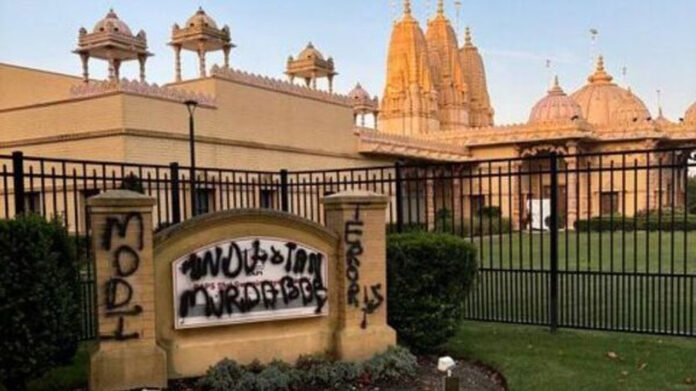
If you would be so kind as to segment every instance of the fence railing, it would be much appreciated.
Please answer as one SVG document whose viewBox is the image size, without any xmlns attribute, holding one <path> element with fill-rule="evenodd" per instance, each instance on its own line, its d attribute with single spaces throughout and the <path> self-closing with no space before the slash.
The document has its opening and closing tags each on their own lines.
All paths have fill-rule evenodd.
<svg viewBox="0 0 696 391">
<path fill-rule="evenodd" d="M 401 164 L 377 167 L 303 171 L 258 171 L 211 168 L 197 168 L 195 181 L 191 181 L 189 168 L 177 165 L 152 165 L 27 157 L 19 153 L 0 157 L 0 219 L 28 212 L 59 218 L 79 244 L 80 258 L 84 260 L 83 272 L 84 339 L 94 337 L 94 273 L 87 240 L 90 230 L 86 199 L 107 189 L 126 188 L 154 197 L 153 225 L 159 229 L 202 213 L 239 208 L 268 208 L 286 211 L 322 223 L 324 219 L 321 200 L 328 195 L 345 190 L 368 190 L 387 195 L 390 200 L 386 225 L 391 232 L 422 231 L 443 232 L 461 236 L 477 246 L 479 258 L 479 282 L 465 305 L 470 319 L 569 327 L 695 336 L 696 232 L 696 210 L 688 210 L 695 196 L 687 184 L 696 163 L 691 148 L 672 149 L 565 155 L 541 152 L 535 156 L 444 164 Z"/>
</svg>

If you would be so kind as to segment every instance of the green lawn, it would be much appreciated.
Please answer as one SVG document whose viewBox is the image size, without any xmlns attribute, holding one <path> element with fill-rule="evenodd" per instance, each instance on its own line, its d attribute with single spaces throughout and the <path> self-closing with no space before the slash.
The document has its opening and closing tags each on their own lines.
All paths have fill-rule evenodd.
<svg viewBox="0 0 696 391">
<path fill-rule="evenodd" d="M 508 383 L 510 390 L 534 390 L 562 391 L 589 390 L 595 391 L 608 390 L 639 390 L 643 391 L 680 390 L 696 390 L 696 339 L 629 334 L 567 330 L 561 330 L 552 335 L 547 328 L 540 327 L 474 322 L 467 321 L 447 346 L 449 354 L 483 362 L 501 371 Z"/>
<path fill-rule="evenodd" d="M 674 272 L 683 274 L 685 265 L 687 273 L 696 274 L 696 231 L 689 232 L 686 236 L 683 232 L 670 233 L 666 231 L 640 231 L 592 232 L 560 231 L 559 236 L 559 270 L 586 270 L 621 271 L 656 272 L 660 270 L 664 273 Z M 548 270 L 550 263 L 550 235 L 546 233 L 515 232 L 507 234 L 470 238 L 479 248 L 483 266 L 524 268 L 525 269 L 543 267 Z"/>
</svg>

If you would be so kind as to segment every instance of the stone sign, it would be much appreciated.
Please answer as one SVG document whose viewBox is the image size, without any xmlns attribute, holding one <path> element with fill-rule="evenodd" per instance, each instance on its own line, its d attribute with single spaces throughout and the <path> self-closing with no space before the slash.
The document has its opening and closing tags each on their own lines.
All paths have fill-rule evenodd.
<svg viewBox="0 0 696 391">
<path fill-rule="evenodd" d="M 103 391 L 166 387 L 168 379 L 198 377 L 222 359 L 229 358 L 241 363 L 280 360 L 290 363 L 307 354 L 328 353 L 339 359 L 355 361 L 368 358 L 396 343 L 396 333 L 386 323 L 387 303 L 385 233 L 387 198 L 377 194 L 357 191 L 338 193 L 324 198 L 325 226 L 287 213 L 263 209 L 241 209 L 205 214 L 153 234 L 152 199 L 141 194 L 113 189 L 89 200 L 99 312 L 98 325 L 100 338 L 90 358 L 90 390 Z"/>
<path fill-rule="evenodd" d="M 288 239 L 260 237 L 248 237 L 225 240 L 208 245 L 182 257 L 172 263 L 175 325 L 177 329 L 317 316 L 328 315 L 327 254 L 307 245 Z"/>
</svg>

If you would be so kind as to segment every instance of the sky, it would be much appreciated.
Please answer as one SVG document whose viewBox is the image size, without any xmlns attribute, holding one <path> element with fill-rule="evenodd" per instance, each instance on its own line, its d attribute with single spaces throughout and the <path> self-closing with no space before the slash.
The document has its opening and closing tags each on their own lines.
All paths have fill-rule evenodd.
<svg viewBox="0 0 696 391">
<path fill-rule="evenodd" d="M 546 94 L 553 74 L 558 74 L 562 87 L 569 93 L 582 86 L 594 66 L 591 59 L 599 53 L 604 55 L 607 69 L 620 85 L 629 85 L 656 116 L 659 100 L 667 117 L 676 121 L 696 99 L 696 0 L 461 0 L 459 23 L 460 40 L 466 25 L 471 27 L 475 44 L 483 54 L 492 103 L 496 111 L 495 122 L 499 124 L 525 122 L 535 102 Z M 80 59 L 71 52 L 76 46 L 78 29 L 83 26 L 89 30 L 112 7 L 135 33 L 141 29 L 146 31 L 150 51 L 155 54 L 147 63 L 148 81 L 160 84 L 172 81 L 174 76 L 174 56 L 167 44 L 173 23 L 182 24 L 200 6 L 221 25 L 230 26 L 232 40 L 237 46 L 231 53 L 231 66 L 244 70 L 283 79 L 287 56 L 298 54 L 310 40 L 326 56 L 333 56 L 339 74 L 335 81 L 335 91 L 346 93 L 359 81 L 373 95 L 383 95 L 388 43 L 394 17 L 401 14 L 401 0 L 24 0 L 0 0 L 0 62 L 77 75 L 81 73 Z M 413 0 L 413 12 L 425 31 L 427 18 L 434 13 L 436 0 Z M 184 78 L 196 77 L 198 67 L 195 53 L 187 52 L 182 57 Z M 105 78 L 107 68 L 103 62 L 94 60 L 90 62 L 91 77 Z M 137 61 L 122 66 L 121 76 L 137 78 Z M 453 24 L 457 24 L 454 0 L 446 0 L 446 11 Z M 222 62 L 222 54 L 208 55 L 207 66 Z M 592 44 L 590 29 L 598 30 L 596 43 Z"/>
</svg>

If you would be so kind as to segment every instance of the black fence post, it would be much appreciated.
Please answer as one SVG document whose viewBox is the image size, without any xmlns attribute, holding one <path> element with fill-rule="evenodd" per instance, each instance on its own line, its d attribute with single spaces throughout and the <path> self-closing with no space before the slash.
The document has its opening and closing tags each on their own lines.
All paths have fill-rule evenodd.
<svg viewBox="0 0 696 391">
<path fill-rule="evenodd" d="M 24 181 L 23 158 L 23 153 L 20 151 L 16 151 L 12 153 L 13 169 L 14 200 L 15 206 L 15 215 L 19 215 L 25 213 L 24 196 Z"/>
<path fill-rule="evenodd" d="M 396 185 L 395 193 L 396 201 L 395 205 L 396 211 L 396 224 L 398 233 L 403 233 L 403 205 L 402 182 L 402 171 L 401 164 L 398 160 L 395 164 L 395 187 Z"/>
<path fill-rule="evenodd" d="M 281 210 L 284 212 L 289 212 L 288 187 L 288 171 L 285 169 L 280 169 L 280 190 Z"/>
<path fill-rule="evenodd" d="M 172 215 L 172 223 L 177 224 L 181 222 L 180 190 L 179 173 L 179 166 L 177 162 L 171 162 L 170 165 L 171 191 Z"/>
<path fill-rule="evenodd" d="M 550 326 L 552 332 L 556 332 L 558 325 L 558 206 L 558 172 L 557 161 L 558 157 L 555 153 L 550 155 L 550 195 L 551 201 L 549 230 L 550 228 L 550 296 L 549 300 Z"/>
</svg>

